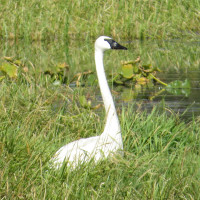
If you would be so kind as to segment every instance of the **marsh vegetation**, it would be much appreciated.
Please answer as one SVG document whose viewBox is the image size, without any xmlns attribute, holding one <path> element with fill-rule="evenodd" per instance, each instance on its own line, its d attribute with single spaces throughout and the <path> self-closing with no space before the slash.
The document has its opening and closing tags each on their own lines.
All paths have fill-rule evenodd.
<svg viewBox="0 0 200 200">
<path fill-rule="evenodd" d="M 167 90 L 155 100 L 162 102 L 162 106 L 153 106 L 150 111 L 146 111 L 142 107 L 145 94 L 143 89 L 137 91 L 132 88 L 124 87 L 116 87 L 111 81 L 111 86 L 121 124 L 124 147 L 124 157 L 116 156 L 101 162 L 94 167 L 93 163 L 84 165 L 72 172 L 65 167 L 58 171 L 49 170 L 48 161 L 57 150 L 65 144 L 80 138 L 95 136 L 103 131 L 105 112 L 101 105 L 97 84 L 87 86 L 72 87 L 68 81 L 61 83 L 62 77 L 53 77 L 46 72 L 57 73 L 58 66 L 67 68 L 66 81 L 80 73 L 91 71 L 95 72 L 93 56 L 93 47 L 95 39 L 100 35 L 110 35 L 128 47 L 129 51 L 121 53 L 117 52 L 106 52 L 105 57 L 106 71 L 111 80 L 121 67 L 121 61 L 135 60 L 140 56 L 143 63 L 158 67 L 161 71 L 156 75 L 167 84 L 173 80 L 189 80 L 191 84 L 191 90 L 188 96 L 184 93 L 178 94 L 171 94 L 179 97 L 177 102 L 199 102 L 199 68 L 200 64 L 199 55 L 200 50 L 199 41 L 200 4 L 198 0 L 186 1 L 128 1 L 124 2 L 80 1 L 6 1 L 2 0 L 0 10 L 0 34 L 1 38 L 0 55 L 0 77 L 4 76 L 0 82 L 0 199 L 168 199 L 200 199 L 200 173 L 199 169 L 200 161 L 200 122 L 199 113 L 187 120 L 183 120 L 167 103 Z M 5 56 L 16 61 L 17 71 L 12 78 L 2 68 L 7 62 Z M 151 100 L 145 100 L 145 104 L 153 104 Z M 159 85 L 152 88 L 158 92 L 155 88 L 162 87 Z M 85 106 L 89 102 L 92 106 Z M 158 39 L 153 41 L 149 39 Z"/>
</svg>

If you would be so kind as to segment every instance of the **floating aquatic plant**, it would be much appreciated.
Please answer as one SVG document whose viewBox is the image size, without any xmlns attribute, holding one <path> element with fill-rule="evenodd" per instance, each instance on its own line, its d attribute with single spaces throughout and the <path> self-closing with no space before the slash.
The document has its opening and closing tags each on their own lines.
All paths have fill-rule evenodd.
<svg viewBox="0 0 200 200">
<path fill-rule="evenodd" d="M 0 66 L 0 81 L 4 79 L 6 77 L 10 77 L 8 78 L 14 79 L 18 77 L 18 73 L 19 69 L 21 69 L 25 72 L 28 72 L 28 68 L 23 64 L 21 60 L 17 60 L 11 57 L 3 57 L 4 61 Z"/>
<path fill-rule="evenodd" d="M 46 75 L 50 75 L 50 76 L 56 86 L 58 84 L 68 83 L 69 70 L 69 66 L 68 64 L 64 62 L 65 63 L 59 63 L 53 67 L 53 69 L 45 71 L 44 74 Z"/>
<path fill-rule="evenodd" d="M 150 64 L 146 65 L 143 64 L 139 56 L 136 60 L 130 61 L 125 61 L 121 62 L 121 68 L 117 74 L 115 74 L 112 81 L 116 84 L 123 85 L 133 85 L 134 83 L 136 90 L 138 86 L 138 85 L 147 86 L 153 86 L 154 82 L 156 82 L 163 83 L 157 78 L 156 77 L 156 72 L 159 71 L 160 71 L 160 69 L 156 67 L 154 67 Z"/>
<path fill-rule="evenodd" d="M 157 67 L 152 66 L 152 64 L 144 64 L 139 56 L 136 60 L 128 61 L 122 61 L 120 69 L 115 73 L 109 75 L 109 82 L 111 82 L 118 86 L 124 87 L 121 90 L 123 91 L 127 87 L 125 94 L 127 100 L 127 90 L 129 91 L 128 96 L 133 98 L 137 97 L 137 94 L 143 90 L 154 87 L 157 84 L 161 84 L 163 88 L 159 93 L 156 93 L 149 97 L 151 99 L 155 98 L 157 95 L 165 91 L 166 91 L 174 95 L 182 95 L 189 96 L 191 87 L 190 83 L 187 79 L 183 81 L 179 80 L 176 80 L 167 84 L 160 80 L 157 76 L 157 72 L 161 72 L 161 70 Z M 52 80 L 55 85 L 75 83 L 76 86 L 85 86 L 97 84 L 96 74 L 90 70 L 84 72 L 80 72 L 75 74 L 71 77 L 70 70 L 70 66 L 66 62 L 62 63 L 59 63 L 50 70 L 44 72 L 45 75 L 50 75 Z M 0 66 L 0 81 L 7 77 L 11 79 L 16 79 L 19 74 L 19 70 L 24 72 L 28 72 L 29 70 L 21 60 L 15 59 L 12 57 L 3 57 L 4 62 Z M 90 102 L 82 98 L 80 100 L 82 107 L 88 107 L 92 108 Z"/>
<path fill-rule="evenodd" d="M 191 86 L 189 80 L 187 80 L 187 79 L 183 81 L 179 80 L 176 80 L 167 84 L 160 80 L 156 75 L 157 72 L 161 72 L 161 71 L 158 67 L 154 67 L 150 64 L 146 65 L 143 64 L 139 56 L 136 60 L 132 61 L 126 61 L 121 63 L 122 65 L 120 71 L 113 77 L 112 81 L 116 84 L 118 85 L 133 86 L 133 87 L 135 91 L 143 89 L 144 91 L 148 86 L 148 88 L 152 87 L 156 84 L 160 84 L 164 87 L 162 91 L 163 93 L 165 90 L 175 95 L 179 95 L 181 94 L 187 96 L 190 94 L 190 90 Z"/>
<path fill-rule="evenodd" d="M 178 80 L 176 80 L 172 82 L 167 85 L 166 90 L 167 91 L 175 95 L 180 95 L 189 96 L 191 87 L 189 80 L 185 79 L 187 80 L 182 81 Z"/>
<path fill-rule="evenodd" d="M 155 67 L 151 64 L 144 64 L 139 56 L 136 60 L 128 61 L 121 61 L 121 68 L 115 73 L 109 75 L 109 82 L 113 83 L 119 87 L 119 86 L 123 87 L 120 93 L 122 96 L 126 96 L 125 100 L 132 98 L 136 98 L 138 94 L 142 91 L 144 91 L 148 88 L 153 88 L 157 83 L 163 86 L 162 90 L 157 93 L 153 94 L 148 98 L 153 99 L 158 95 L 165 91 L 175 95 L 183 95 L 188 96 L 190 92 L 190 84 L 188 80 L 183 81 L 177 80 L 167 84 L 159 79 L 157 76 L 157 72 L 162 72 L 158 67 Z M 84 86 L 97 84 L 96 74 L 91 70 L 83 72 L 80 72 L 72 76 L 73 77 L 66 75 L 69 73 L 70 67 L 66 64 L 58 64 L 53 72 L 48 72 L 54 80 L 60 81 L 60 84 L 64 83 L 66 84 L 75 83 L 76 86 Z M 82 98 L 80 102 L 83 107 L 90 107 L 91 109 L 91 105 L 87 100 Z"/>
<path fill-rule="evenodd" d="M 0 80 L 4 79 L 7 75 L 9 77 L 12 78 L 16 78 L 17 76 L 17 68 L 16 66 L 9 63 L 4 62 L 4 63 L 1 64 L 0 69 L 1 73 Z"/>
</svg>

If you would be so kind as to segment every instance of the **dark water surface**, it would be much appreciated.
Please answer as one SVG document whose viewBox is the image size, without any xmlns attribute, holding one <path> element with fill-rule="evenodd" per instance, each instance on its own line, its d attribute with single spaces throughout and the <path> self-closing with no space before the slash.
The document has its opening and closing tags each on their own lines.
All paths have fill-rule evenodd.
<svg viewBox="0 0 200 200">
<path fill-rule="evenodd" d="M 196 71 L 190 71 L 188 77 L 188 73 L 179 75 L 177 74 L 159 74 L 159 78 L 164 81 L 167 82 L 178 80 L 185 80 L 185 76 L 190 81 L 191 85 L 191 89 L 188 90 L 190 91 L 185 92 L 184 89 L 178 89 L 178 93 L 176 90 L 174 95 L 173 94 L 169 92 L 163 87 L 158 85 L 151 89 L 147 89 L 138 93 L 136 97 L 130 98 L 127 100 L 120 99 L 119 95 L 116 100 L 120 104 L 125 102 L 126 104 L 133 102 L 137 104 L 138 103 L 142 110 L 144 110 L 151 111 L 153 107 L 157 106 L 162 111 L 163 107 L 167 108 L 168 112 L 176 114 L 180 113 L 182 119 L 191 120 L 193 116 L 194 117 L 200 116 L 200 70 Z M 130 93 L 128 90 L 127 93 Z"/>
<path fill-rule="evenodd" d="M 196 38 L 193 40 L 188 41 L 180 40 L 172 40 L 168 41 L 158 40 L 141 42 L 141 41 L 126 42 L 120 41 L 123 45 L 128 47 L 128 51 L 109 51 L 105 53 L 105 58 L 104 62 L 106 71 L 108 73 L 115 72 L 120 66 L 121 61 L 135 60 L 139 55 L 144 64 L 151 64 L 158 67 L 163 71 L 156 75 L 163 81 L 167 83 L 176 80 L 183 80 L 188 79 L 191 84 L 191 89 L 186 91 L 181 89 L 173 93 L 167 91 L 162 85 L 157 85 L 150 89 L 143 89 L 139 91 L 134 91 L 133 89 L 124 87 L 113 87 L 113 90 L 117 92 L 117 96 L 113 93 L 115 97 L 116 105 L 120 107 L 122 103 L 124 105 L 135 103 L 140 105 L 141 109 L 150 111 L 155 105 L 164 105 L 171 112 L 183 114 L 184 118 L 189 119 L 194 116 L 200 116 L 200 38 Z M 78 40 L 73 40 L 68 43 L 61 41 L 57 41 L 50 43 L 26 43 L 25 41 L 11 42 L 7 42 L 1 41 L 0 52 L 0 57 L 6 56 L 10 56 L 23 61 L 30 65 L 29 63 L 32 62 L 38 71 L 52 70 L 56 64 L 66 62 L 70 67 L 70 71 L 72 74 L 88 70 L 95 71 L 94 54 L 94 40 L 90 41 Z M 94 89 L 94 93 L 98 95 L 97 101 L 99 101 L 100 97 L 99 89 Z M 0 62 L 4 62 L 2 59 Z"/>
</svg>

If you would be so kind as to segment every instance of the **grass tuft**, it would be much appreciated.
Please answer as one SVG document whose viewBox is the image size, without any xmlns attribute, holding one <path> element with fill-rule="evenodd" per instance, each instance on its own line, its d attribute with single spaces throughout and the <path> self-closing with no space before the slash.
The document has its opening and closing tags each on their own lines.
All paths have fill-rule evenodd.
<svg viewBox="0 0 200 200">
<path fill-rule="evenodd" d="M 72 2 L 55 0 L 55 1 L 46 0 L 42 1 L 18 1 L 14 2 L 2 0 L 1 2 L 0 15 L 0 36 L 5 39 L 13 40 L 24 39 L 29 41 L 42 40 L 53 40 L 58 39 L 65 40 L 71 38 L 87 38 L 91 37 L 95 38 L 100 35 L 111 35 L 116 38 L 124 38 L 132 40 L 137 38 L 142 40 L 146 38 L 181 38 L 184 36 L 192 37 L 200 32 L 199 25 L 200 20 L 199 15 L 200 4 L 198 0 L 186 1 L 182 2 L 181 0 L 161 1 L 151 0 L 153 1 L 131 1 L 121 2 L 109 0 L 105 2 L 99 1 L 94 2 L 90 0 L 86 2 L 76 0 Z"/>
<path fill-rule="evenodd" d="M 19 80 L 11 82 L 5 79 L 1 82 L 0 99 L 1 97 L 0 112 L 0 181 L 1 185 L 0 190 L 0 198 L 5 199 L 84 199 L 89 198 L 94 199 L 183 199 L 200 199 L 199 191 L 200 185 L 199 177 L 200 175 L 199 167 L 200 163 L 199 153 L 200 145 L 200 121 L 198 118 L 188 123 L 179 120 L 176 116 L 163 114 L 158 113 L 154 108 L 150 114 L 137 110 L 133 107 L 123 108 L 119 116 L 122 128 L 124 145 L 124 157 L 114 156 L 95 165 L 91 163 L 87 165 L 82 165 L 74 171 L 71 171 L 65 167 L 57 172 L 49 169 L 48 164 L 49 160 L 58 148 L 67 143 L 83 137 L 87 137 L 98 135 L 102 132 L 103 126 L 104 116 L 101 112 L 97 115 L 94 111 L 81 108 L 78 102 L 79 96 L 84 92 L 77 88 L 71 89 L 64 86 L 54 86 L 47 80 L 41 76 L 35 85 L 35 79 L 30 77 L 28 84 L 24 75 L 17 79 Z"/>
</svg>

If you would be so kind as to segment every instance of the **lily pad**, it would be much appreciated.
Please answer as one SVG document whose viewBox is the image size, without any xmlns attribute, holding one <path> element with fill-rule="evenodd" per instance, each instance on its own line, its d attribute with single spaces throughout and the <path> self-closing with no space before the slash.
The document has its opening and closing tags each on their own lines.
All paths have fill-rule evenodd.
<svg viewBox="0 0 200 200">
<path fill-rule="evenodd" d="M 133 65 L 131 64 L 126 64 L 128 65 L 123 65 L 122 68 L 122 73 L 123 77 L 127 78 L 128 79 L 132 78 L 133 76 Z"/>
<path fill-rule="evenodd" d="M 166 88 L 168 92 L 169 92 L 175 95 L 183 95 L 187 97 L 188 95 L 189 97 L 191 86 L 189 80 L 185 79 L 187 80 L 183 81 L 177 80 L 172 82 L 168 84 Z"/>
<path fill-rule="evenodd" d="M 1 67 L 0 65 L 0 70 L 10 77 L 10 78 L 14 78 L 17 77 L 17 67 L 16 66 L 9 63 L 2 63 Z"/>
<path fill-rule="evenodd" d="M 172 82 L 167 85 L 167 88 L 186 88 L 190 89 L 191 87 L 189 80 L 186 79 L 185 81 L 177 80 Z"/>
<path fill-rule="evenodd" d="M 137 79 L 137 83 L 141 85 L 144 85 L 150 81 L 145 77 L 139 77 L 141 78 Z"/>
</svg>

